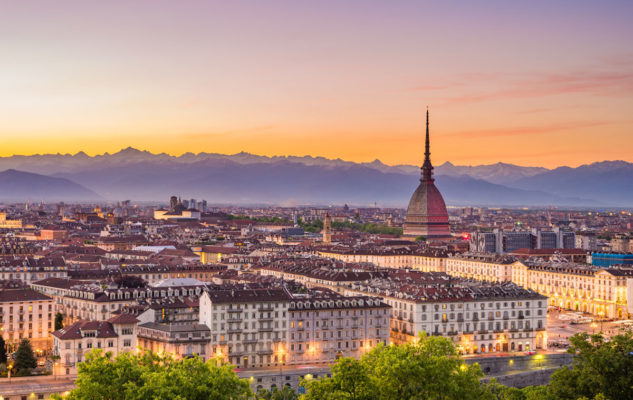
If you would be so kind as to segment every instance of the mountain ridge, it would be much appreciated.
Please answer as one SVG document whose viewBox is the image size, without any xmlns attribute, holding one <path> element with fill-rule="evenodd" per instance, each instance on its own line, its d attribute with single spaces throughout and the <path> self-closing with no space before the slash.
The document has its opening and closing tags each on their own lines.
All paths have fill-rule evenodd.
<svg viewBox="0 0 633 400">
<path fill-rule="evenodd" d="M 56 201 L 65 200 L 78 200 L 82 201 L 93 200 L 97 200 L 101 198 L 98 194 L 85 187 L 65 178 L 49 176 L 11 169 L 8 169 L 0 172 L 0 200 L 9 201 L 19 201 L 27 199 Z"/>
<path fill-rule="evenodd" d="M 215 153 L 184 153 L 178 156 L 127 147 L 115 153 L 90 156 L 85 153 L 0 157 L 0 171 L 10 168 L 67 179 L 92 190 L 107 199 L 132 198 L 139 200 L 155 200 L 164 198 L 174 192 L 225 202 L 267 203 L 301 202 L 306 204 L 335 202 L 371 204 L 375 201 L 385 204 L 405 206 L 417 183 L 420 167 L 412 165 L 387 165 L 376 159 L 370 162 L 360 163 L 317 156 L 264 156 L 243 152 L 230 155 Z M 541 167 L 525 167 L 501 162 L 476 166 L 458 166 L 446 161 L 435 168 L 438 185 L 449 204 L 464 205 L 608 205 L 619 206 L 630 205 L 633 188 L 629 189 L 628 180 L 633 181 L 633 164 L 621 160 L 597 162 L 576 167 L 560 167 L 552 169 Z M 600 191 L 586 189 L 592 186 L 601 187 Z"/>
</svg>

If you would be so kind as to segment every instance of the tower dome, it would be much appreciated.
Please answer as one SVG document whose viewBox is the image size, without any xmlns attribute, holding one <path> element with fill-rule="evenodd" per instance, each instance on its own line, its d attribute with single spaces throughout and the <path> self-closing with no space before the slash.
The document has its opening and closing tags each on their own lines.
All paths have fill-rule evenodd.
<svg viewBox="0 0 633 400">
<path fill-rule="evenodd" d="M 422 236 L 428 239 L 442 239 L 451 237 L 448 215 L 444 200 L 440 192 L 434 184 L 433 169 L 430 159 L 429 118 L 429 113 L 427 108 L 426 123 L 425 159 L 421 169 L 422 172 L 419 185 L 411 197 L 406 213 L 403 234 L 408 237 L 417 237 Z"/>
</svg>

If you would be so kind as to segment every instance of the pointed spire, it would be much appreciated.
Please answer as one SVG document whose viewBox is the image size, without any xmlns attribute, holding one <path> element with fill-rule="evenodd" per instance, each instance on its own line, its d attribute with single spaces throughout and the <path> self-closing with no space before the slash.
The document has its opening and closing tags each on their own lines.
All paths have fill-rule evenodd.
<svg viewBox="0 0 633 400">
<path fill-rule="evenodd" d="M 425 181 L 433 180 L 432 176 L 433 172 L 433 167 L 430 160 L 430 147 L 429 124 L 429 111 L 427 105 L 426 120 L 426 130 L 425 153 L 425 159 L 423 164 L 421 168 L 422 172 L 422 176 L 420 180 Z"/>
</svg>

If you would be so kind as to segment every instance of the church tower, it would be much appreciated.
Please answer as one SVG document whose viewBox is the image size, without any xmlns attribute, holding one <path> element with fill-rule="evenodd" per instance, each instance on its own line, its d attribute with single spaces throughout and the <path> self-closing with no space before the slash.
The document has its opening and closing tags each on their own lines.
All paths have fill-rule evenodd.
<svg viewBox="0 0 633 400">
<path fill-rule="evenodd" d="M 443 197 L 435 185 L 433 175 L 433 168 L 430 157 L 429 112 L 427 108 L 426 120 L 425 158 L 421 170 L 421 174 L 420 183 L 410 199 L 405 218 L 403 233 L 405 237 L 416 238 L 421 236 L 429 240 L 438 239 L 446 239 L 451 237 L 447 210 Z"/>
<path fill-rule="evenodd" d="M 323 237 L 322 239 L 323 243 L 327 243 L 327 244 L 331 243 L 331 217 L 330 217 L 328 212 L 326 212 L 323 222 L 323 229 L 322 233 Z"/>
</svg>

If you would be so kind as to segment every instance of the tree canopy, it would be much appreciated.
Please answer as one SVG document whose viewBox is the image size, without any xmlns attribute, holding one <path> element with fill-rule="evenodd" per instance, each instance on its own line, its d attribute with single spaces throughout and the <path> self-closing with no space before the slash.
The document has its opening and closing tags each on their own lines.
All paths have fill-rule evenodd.
<svg viewBox="0 0 633 400">
<path fill-rule="evenodd" d="M 37 367 L 37 362 L 33 352 L 31 344 L 28 339 L 22 339 L 19 345 L 15 355 L 15 361 L 14 368 L 17 374 L 22 375 L 26 375 L 30 374 L 30 370 Z"/>
<path fill-rule="evenodd" d="M 215 360 L 205 362 L 198 357 L 180 360 L 176 360 L 169 356 L 157 355 L 147 351 L 137 356 L 131 353 L 122 353 L 113 359 L 111 353 L 104 353 L 98 348 L 87 354 L 85 362 L 79 364 L 76 386 L 64 400 L 82 400 L 86 399 L 99 400 L 165 399 L 184 400 L 230 400 L 250 399 L 252 395 L 248 381 L 239 378 L 229 364 L 218 365 Z"/>
<path fill-rule="evenodd" d="M 612 400 L 633 399 L 633 335 L 626 333 L 607 340 L 601 335 L 578 334 L 571 338 L 572 365 L 555 371 L 548 385 L 520 389 L 504 386 L 493 380 L 489 383 L 482 383 L 483 374 L 478 364 L 467 365 L 457 352 L 453 343 L 447 338 L 421 336 L 416 342 L 401 345 L 377 346 L 357 360 L 352 358 L 341 358 L 331 366 L 331 376 L 305 380 L 301 383 L 307 390 L 300 400 L 425 400 L 429 399 L 446 400 L 460 399 L 487 400 Z M 118 400 L 147 399 L 207 400 L 242 399 L 275 400 L 296 400 L 298 395 L 289 387 L 271 391 L 261 390 L 256 395 L 252 393 L 248 380 L 240 379 L 228 364 L 218 365 L 215 360 L 205 362 L 198 357 L 176 361 L 170 357 L 145 352 L 139 355 L 124 353 L 113 359 L 110 354 L 96 348 L 86 356 L 86 361 L 78 365 L 77 386 L 66 399 Z M 24 341 L 17 352 L 26 354 L 30 344 Z"/>
<path fill-rule="evenodd" d="M 6 348 L 6 344 L 1 334 L 0 336 L 0 364 L 6 364 L 7 360 Z"/>
<path fill-rule="evenodd" d="M 456 399 L 485 399 L 489 395 L 485 386 L 480 383 L 480 379 L 483 375 L 478 364 L 468 365 L 460 358 L 452 342 L 447 338 L 421 336 L 417 342 L 396 346 L 378 346 L 358 360 L 350 358 L 342 358 L 332 366 L 332 376 L 304 382 L 308 393 L 301 398 L 307 400 L 330 400 L 347 399 L 351 400 L 442 399 L 447 400 Z"/>
<path fill-rule="evenodd" d="M 54 324 L 54 329 L 55 331 L 59 330 L 63 328 L 63 315 L 61 312 L 57 312 L 55 315 Z"/>
<path fill-rule="evenodd" d="M 582 397 L 592 399 L 600 395 L 610 400 L 633 399 L 633 335 L 628 332 L 606 340 L 601 334 L 589 335 L 585 333 L 574 335 L 570 340 L 571 345 L 569 351 L 575 354 L 571 367 L 565 366 L 554 372 L 548 387 L 551 398 L 562 399 L 578 399 Z"/>
</svg>

